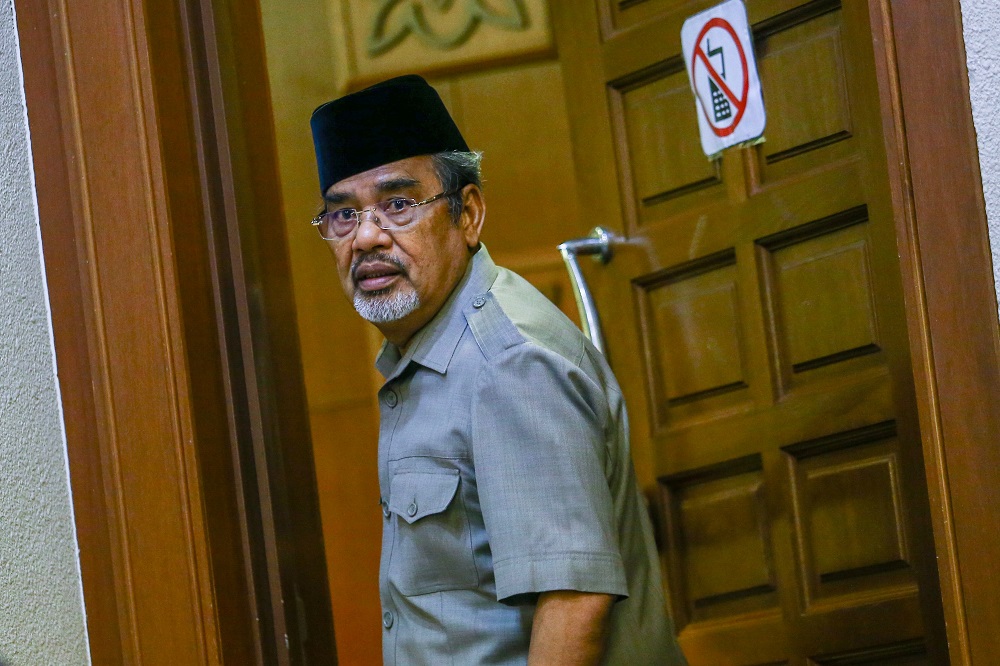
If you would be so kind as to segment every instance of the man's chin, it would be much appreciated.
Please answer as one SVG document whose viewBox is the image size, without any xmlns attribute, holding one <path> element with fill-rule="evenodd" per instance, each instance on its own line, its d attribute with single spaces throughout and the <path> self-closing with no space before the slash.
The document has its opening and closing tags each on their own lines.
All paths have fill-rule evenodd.
<svg viewBox="0 0 1000 666">
<path fill-rule="evenodd" d="M 354 306 L 359 315 L 369 322 L 377 324 L 400 320 L 415 311 L 420 305 L 419 295 L 413 290 L 395 290 L 389 287 L 381 290 L 368 291 L 356 290 L 353 300 Z"/>
</svg>

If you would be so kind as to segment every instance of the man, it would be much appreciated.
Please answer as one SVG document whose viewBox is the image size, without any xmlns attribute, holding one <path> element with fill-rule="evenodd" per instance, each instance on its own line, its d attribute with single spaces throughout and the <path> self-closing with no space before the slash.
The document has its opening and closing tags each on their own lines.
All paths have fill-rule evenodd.
<svg viewBox="0 0 1000 666">
<path fill-rule="evenodd" d="M 383 612 L 383 656 L 385 664 L 683 664 L 664 610 L 655 548 L 629 456 L 626 414 L 618 386 L 604 359 L 565 316 L 522 278 L 495 265 L 479 240 L 486 215 L 477 154 L 471 152 L 435 91 L 418 76 L 397 78 L 318 107 L 311 120 L 325 210 L 313 221 L 335 257 L 343 289 L 361 316 L 376 325 L 387 339 L 375 363 L 386 380 L 379 392 L 381 419 L 378 460 L 383 526 L 380 590 Z"/>
</svg>

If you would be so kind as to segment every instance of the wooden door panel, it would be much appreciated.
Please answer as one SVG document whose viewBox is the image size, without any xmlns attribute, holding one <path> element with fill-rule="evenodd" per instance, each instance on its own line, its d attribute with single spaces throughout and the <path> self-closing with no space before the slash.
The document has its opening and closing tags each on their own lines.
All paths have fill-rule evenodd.
<svg viewBox="0 0 1000 666">
<path fill-rule="evenodd" d="M 717 4 L 719 0 L 597 0 L 602 40 L 613 43 L 624 34 L 629 40 L 647 42 L 651 33 L 655 32 L 661 35 L 660 42 L 664 39 L 678 39 L 683 22 L 690 16 Z M 756 23 L 766 18 L 800 11 L 801 2 L 793 0 L 759 0 L 748 7 L 751 22 Z M 679 51 L 679 44 L 672 48 Z"/>
<path fill-rule="evenodd" d="M 807 11 L 789 12 L 774 19 L 755 31 L 755 41 L 762 87 L 765 91 L 768 119 L 765 142 L 759 150 L 765 165 L 765 180 L 774 180 L 848 155 L 858 147 L 850 144 L 835 145 L 852 138 L 852 124 L 842 34 L 842 16 L 837 3 L 814 3 L 806 6 Z M 794 165 L 770 168 L 775 164 L 790 158 L 809 155 Z"/>
<path fill-rule="evenodd" d="M 556 11 L 556 23 L 577 25 L 566 67 L 572 123 L 590 135 L 577 135 L 577 157 L 590 182 L 598 181 L 622 210 L 620 258 L 590 277 L 609 327 L 612 363 L 634 371 L 621 382 L 630 406 L 644 399 L 648 421 L 634 427 L 635 450 L 652 457 L 657 507 L 670 606 L 691 664 L 921 663 L 926 657 L 918 594 L 921 582 L 914 544 L 929 541 L 913 527 L 924 523 L 913 483 L 921 478 L 916 424 L 906 406 L 906 374 L 906 333 L 894 311 L 899 296 L 891 276 L 898 271 L 886 192 L 870 169 L 883 168 L 880 120 L 872 115 L 871 35 L 865 7 L 832 1 L 752 0 L 748 2 L 769 119 L 765 142 L 708 160 L 700 151 L 694 102 L 679 50 L 679 29 L 685 17 L 715 2 L 599 1 L 589 14 L 579 8 Z M 603 114 L 612 143 L 593 139 L 594 114 Z M 641 362 L 620 358 L 638 348 Z"/>
<path fill-rule="evenodd" d="M 598 4 L 601 14 L 603 34 L 606 39 L 612 37 L 618 33 L 647 23 L 652 19 L 665 17 L 671 21 L 684 20 L 680 13 L 691 14 L 700 10 L 699 5 L 706 4 L 697 0 L 680 1 L 676 0 L 599 0 Z M 679 23 L 675 32 L 679 33 Z"/>
<path fill-rule="evenodd" d="M 747 411 L 723 418 L 705 420 L 695 425 L 671 430 L 667 426 L 655 432 L 655 441 L 668 441 L 669 445 L 657 447 L 654 469 L 659 477 L 667 477 L 689 470 L 711 466 L 739 458 L 754 446 L 759 451 L 779 452 L 782 447 L 864 427 L 891 419 L 893 412 L 893 397 L 890 383 L 880 374 L 840 385 L 839 390 L 818 391 L 808 402 L 791 400 L 784 401 L 763 412 Z M 837 414 L 836 426 L 832 426 L 829 414 Z"/>
<path fill-rule="evenodd" d="M 885 603 L 877 612 L 872 612 L 871 607 L 858 607 L 844 613 L 858 629 L 849 635 L 838 636 L 838 627 L 822 620 L 812 621 L 812 626 L 798 630 L 794 640 L 798 652 L 805 652 L 806 656 L 798 658 L 795 663 L 810 664 L 879 664 L 911 663 L 908 659 L 926 659 L 928 650 L 924 639 L 885 621 L 885 616 L 891 613 L 901 624 L 908 621 L 919 621 L 918 613 L 914 604 L 899 600 Z M 927 660 L 937 666 L 944 666 L 947 662 Z"/>
<path fill-rule="evenodd" d="M 648 211 L 665 214 L 662 204 L 680 200 L 669 209 L 672 213 L 679 207 L 690 206 L 693 194 L 722 184 L 718 161 L 706 161 L 698 139 L 697 119 L 690 111 L 692 107 L 691 93 L 686 72 L 681 65 L 622 90 L 614 108 L 614 119 L 628 151 L 624 163 L 630 166 L 631 188 L 637 201 L 640 219 L 645 219 Z M 717 196 L 718 192 L 709 192 L 700 198 Z"/>
<path fill-rule="evenodd" d="M 841 390 L 855 390 L 849 384 L 867 380 L 871 374 L 884 374 L 871 270 L 866 210 L 863 205 L 753 241 L 759 266 L 739 272 L 736 252 L 730 248 L 634 279 L 644 349 L 650 374 L 648 384 L 654 433 L 752 408 L 750 386 L 761 387 L 758 401 L 765 409 L 772 409 L 769 383 L 774 383 L 779 399 L 804 391 L 816 393 L 815 383 L 830 391 L 832 384 L 847 383 Z M 751 357 L 763 359 L 761 340 L 765 338 L 771 351 L 771 365 L 764 360 L 751 364 Z M 674 250 L 685 253 L 690 243 L 678 243 Z M 754 308 L 758 301 L 763 302 L 763 323 L 760 310 Z M 674 235 L 684 240 L 689 236 L 674 229 Z"/>
<path fill-rule="evenodd" d="M 612 85 L 609 102 L 614 136 L 619 147 L 616 158 L 629 215 L 634 225 L 648 224 L 713 205 L 726 190 L 721 160 L 708 161 L 702 152 L 697 132 L 697 118 L 690 112 L 693 107 L 687 76 L 680 57 L 673 57 L 666 65 L 622 85 Z"/>
<path fill-rule="evenodd" d="M 660 484 L 665 515 L 673 602 L 677 618 L 689 622 L 714 620 L 777 607 L 777 584 L 766 504 L 762 493 L 764 481 L 760 456 L 750 456 L 660 479 Z"/>
<path fill-rule="evenodd" d="M 633 3 L 629 9 L 634 9 L 628 21 L 615 22 L 607 3 L 619 4 L 621 0 L 596 0 L 602 16 L 593 20 L 602 39 L 594 46 L 600 50 L 600 65 L 605 81 L 623 85 L 633 78 L 647 74 L 646 68 L 653 69 L 667 65 L 671 58 L 680 55 L 680 33 L 683 22 L 690 16 L 718 4 L 718 0 L 645 0 L 641 3 Z M 802 0 L 757 0 L 748 4 L 748 15 L 756 30 L 759 26 L 765 29 L 801 22 L 803 16 L 811 16 L 839 5 L 835 0 L 818 0 L 803 4 Z"/>
<path fill-rule="evenodd" d="M 749 382 L 745 336 L 738 289 L 735 253 L 727 250 L 647 276 L 637 283 L 645 351 L 647 359 L 654 430 L 669 429 L 750 407 Z"/>
<path fill-rule="evenodd" d="M 780 396 L 788 395 L 801 386 L 850 373 L 857 376 L 881 366 L 879 328 L 872 276 L 867 210 L 862 206 L 756 240 L 762 275 L 761 289 L 766 308 L 768 336 L 775 362 Z"/>
<path fill-rule="evenodd" d="M 801 175 L 792 181 L 749 190 L 738 155 L 727 155 L 718 162 L 723 186 L 703 193 L 689 192 L 665 202 L 656 202 L 647 206 L 640 200 L 631 199 L 629 164 L 621 165 L 624 223 L 629 235 L 645 232 L 671 238 L 669 242 L 643 248 L 647 263 L 643 268 L 644 273 L 675 271 L 684 262 L 702 259 L 708 255 L 723 251 L 752 252 L 755 243 L 786 231 L 791 227 L 800 227 L 823 220 L 820 224 L 833 224 L 837 217 L 864 205 L 863 177 L 853 162 L 838 164 L 818 172 Z M 744 238 L 742 243 L 734 242 L 734 228 Z M 617 266 L 609 265 L 609 270 L 618 270 Z"/>
<path fill-rule="evenodd" d="M 892 421 L 785 447 L 794 530 L 797 535 L 796 558 L 800 577 L 803 582 L 801 603 L 804 611 L 842 597 L 886 593 L 912 592 L 915 582 L 904 518 L 906 511 L 901 485 L 899 441 Z"/>
</svg>

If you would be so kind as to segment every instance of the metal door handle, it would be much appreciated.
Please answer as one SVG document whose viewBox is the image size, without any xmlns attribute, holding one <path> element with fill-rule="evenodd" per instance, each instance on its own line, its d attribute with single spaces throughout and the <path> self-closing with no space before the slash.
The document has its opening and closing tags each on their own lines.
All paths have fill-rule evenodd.
<svg viewBox="0 0 1000 666">
<path fill-rule="evenodd" d="M 588 237 L 569 240 L 557 246 L 567 268 L 580 316 L 582 331 L 600 352 L 607 354 L 601 328 L 599 315 L 595 302 L 582 273 L 577 259 L 578 255 L 591 255 L 603 265 L 612 258 L 612 234 L 606 229 L 599 226 L 593 229 Z"/>
</svg>

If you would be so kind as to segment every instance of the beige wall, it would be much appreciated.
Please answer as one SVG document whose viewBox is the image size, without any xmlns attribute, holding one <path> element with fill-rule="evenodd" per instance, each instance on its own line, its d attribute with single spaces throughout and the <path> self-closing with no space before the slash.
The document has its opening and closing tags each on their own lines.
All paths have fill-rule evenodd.
<svg viewBox="0 0 1000 666">
<path fill-rule="evenodd" d="M 70 495 L 66 453 L 41 252 L 20 61 L 12 1 L 0 2 L 0 245 L 0 665 L 17 666 L 89 664 L 89 658 L 76 537 Z"/>
<path fill-rule="evenodd" d="M 972 107 L 977 134 L 984 194 L 986 204 L 997 294 L 1000 294 L 1000 116 L 997 112 L 1000 107 L 1000 41 L 996 38 L 1000 33 L 1000 11 L 995 0 L 961 0 Z"/>
</svg>

